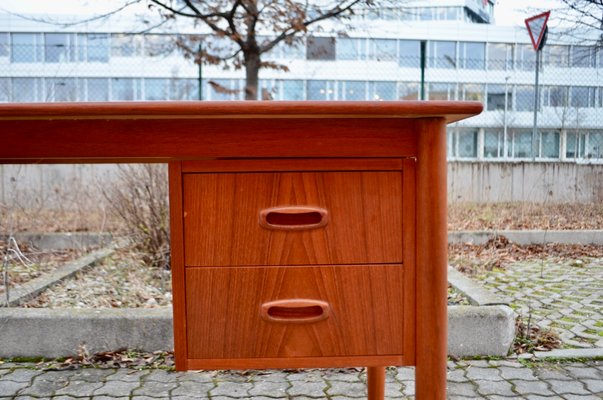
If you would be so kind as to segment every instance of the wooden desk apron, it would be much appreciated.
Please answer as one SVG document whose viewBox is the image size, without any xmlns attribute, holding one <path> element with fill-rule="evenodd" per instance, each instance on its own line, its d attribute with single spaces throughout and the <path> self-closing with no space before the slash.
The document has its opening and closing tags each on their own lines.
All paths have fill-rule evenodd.
<svg viewBox="0 0 603 400">
<path fill-rule="evenodd" d="M 471 102 L 163 102 L 159 103 L 73 103 L 0 105 L 0 163 L 169 162 L 175 347 L 177 370 L 207 369 L 369 366 L 369 399 L 383 398 L 384 365 L 416 365 L 417 398 L 444 398 L 446 381 L 447 290 L 446 267 L 446 124 L 480 113 L 483 105 Z"/>
</svg>

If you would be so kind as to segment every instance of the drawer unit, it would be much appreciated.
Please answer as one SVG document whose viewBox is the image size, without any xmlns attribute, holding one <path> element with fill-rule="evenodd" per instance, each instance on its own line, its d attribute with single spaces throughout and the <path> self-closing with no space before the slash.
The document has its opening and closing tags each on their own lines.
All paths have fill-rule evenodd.
<svg viewBox="0 0 603 400">
<path fill-rule="evenodd" d="M 275 265 L 398 263 L 402 263 L 402 171 L 330 171 L 326 172 L 186 173 L 183 178 L 183 194 L 185 261 L 186 266 L 228 266 Z"/>
<path fill-rule="evenodd" d="M 191 359 L 213 359 L 321 357 L 384 355 L 403 354 L 403 269 L 401 265 L 375 265 L 370 267 L 365 266 L 249 267 L 224 268 L 218 267 L 188 268 L 186 272 L 186 299 L 188 354 Z"/>
<path fill-rule="evenodd" d="M 181 255 L 184 272 L 182 340 L 185 344 L 187 362 L 190 368 L 232 368 L 234 364 L 257 368 L 400 364 L 413 363 L 414 354 L 414 160 L 387 159 L 210 160 L 180 163 L 178 172 L 171 171 L 170 180 L 180 193 L 181 209 L 180 216 L 183 244 L 180 254 L 174 248 L 175 264 Z"/>
</svg>

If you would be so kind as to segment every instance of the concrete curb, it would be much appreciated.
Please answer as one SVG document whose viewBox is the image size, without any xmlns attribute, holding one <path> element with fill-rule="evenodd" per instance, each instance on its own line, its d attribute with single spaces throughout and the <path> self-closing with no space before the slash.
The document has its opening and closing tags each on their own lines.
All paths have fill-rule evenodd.
<svg viewBox="0 0 603 400">
<path fill-rule="evenodd" d="M 0 309 L 0 358 L 19 357 L 42 357 L 53 358 L 76 354 L 80 346 L 84 345 L 90 353 L 127 348 L 149 351 L 173 349 L 172 312 L 170 306 L 153 309 L 36 309 L 8 308 Z M 510 324 L 514 325 L 508 307 L 492 306 L 483 307 L 451 306 L 449 310 L 449 321 L 450 329 L 448 347 L 450 355 L 461 357 L 484 355 L 507 356 L 509 340 Z"/>
<path fill-rule="evenodd" d="M 553 359 L 595 359 L 593 358 L 603 359 L 603 348 L 589 348 L 585 349 L 556 349 L 546 352 L 525 353 L 518 356 L 517 358 L 521 360 L 544 360 L 542 361 Z"/>
<path fill-rule="evenodd" d="M 99 250 L 84 256 L 72 262 L 66 264 L 47 274 L 45 274 L 26 283 L 19 287 L 13 289 L 9 292 L 10 298 L 8 306 L 17 306 L 26 301 L 36 296 L 49 287 L 59 282 L 76 274 L 76 273 L 94 265 L 112 254 L 115 250 L 115 246 Z"/>
<path fill-rule="evenodd" d="M 506 237 L 510 241 L 521 245 L 554 243 L 571 244 L 588 244 L 603 245 L 603 230 L 552 230 L 548 231 L 540 230 L 521 231 L 515 230 L 506 230 L 504 231 L 452 231 L 448 233 L 448 242 L 454 244 L 470 243 L 478 245 L 484 244 L 489 240 L 497 235 Z"/>
</svg>

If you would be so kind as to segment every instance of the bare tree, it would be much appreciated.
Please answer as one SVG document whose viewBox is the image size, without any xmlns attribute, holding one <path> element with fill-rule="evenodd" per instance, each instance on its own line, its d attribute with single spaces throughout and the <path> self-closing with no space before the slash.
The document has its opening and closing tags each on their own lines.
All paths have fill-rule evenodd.
<svg viewBox="0 0 603 400">
<path fill-rule="evenodd" d="M 595 39 L 597 48 L 603 48 L 603 0 L 561 0 L 564 5 L 560 8 L 555 10 L 555 13 L 564 24 L 568 26 L 568 30 L 564 33 L 581 40 Z M 591 35 L 594 31 L 595 36 Z"/>
<path fill-rule="evenodd" d="M 311 27 L 318 26 L 320 22 L 333 19 L 340 20 L 348 18 L 354 14 L 354 10 L 362 5 L 369 6 L 374 5 L 374 0 L 325 0 L 321 1 L 291 0 L 140 0 L 156 10 L 164 21 L 184 19 L 207 28 L 212 34 L 180 38 L 176 43 L 186 56 L 198 63 L 231 66 L 237 69 L 245 69 L 246 77 L 245 100 L 254 100 L 258 99 L 258 80 L 260 68 L 269 68 L 287 71 L 287 66 L 263 59 L 265 55 L 281 43 L 287 46 L 298 46 Z M 217 87 L 217 91 L 226 89 Z"/>
</svg>

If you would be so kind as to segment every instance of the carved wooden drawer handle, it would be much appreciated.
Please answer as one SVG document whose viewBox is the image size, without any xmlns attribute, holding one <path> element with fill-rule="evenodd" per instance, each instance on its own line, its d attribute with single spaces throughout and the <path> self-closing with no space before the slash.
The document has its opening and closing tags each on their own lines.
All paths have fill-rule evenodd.
<svg viewBox="0 0 603 400">
<path fill-rule="evenodd" d="M 264 209 L 260 211 L 259 218 L 261 226 L 268 229 L 295 230 L 303 230 L 314 229 L 325 226 L 328 222 L 328 211 L 320 207 L 302 206 L 283 206 Z"/>
<path fill-rule="evenodd" d="M 321 321 L 329 317 L 330 311 L 330 307 L 328 303 L 322 301 L 305 299 L 286 299 L 284 300 L 278 300 L 262 304 L 260 312 L 263 320 L 270 322 L 293 323 L 312 323 Z"/>
</svg>

